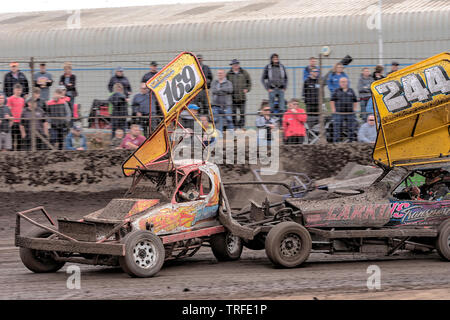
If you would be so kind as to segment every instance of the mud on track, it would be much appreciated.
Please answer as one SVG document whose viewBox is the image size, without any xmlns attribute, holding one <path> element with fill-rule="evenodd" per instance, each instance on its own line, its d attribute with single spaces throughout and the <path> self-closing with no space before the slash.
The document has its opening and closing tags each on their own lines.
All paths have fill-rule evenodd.
<svg viewBox="0 0 450 320">
<path fill-rule="evenodd" d="M 264 251 L 256 251 L 244 250 L 241 261 L 222 263 L 218 263 L 208 248 L 204 248 L 193 257 L 166 264 L 156 277 L 148 279 L 132 279 L 122 272 L 120 268 L 85 266 L 81 265 L 81 290 L 70 290 L 66 288 L 67 272 L 67 265 L 57 273 L 49 274 L 33 274 L 24 267 L 20 260 L 18 249 L 13 246 L 15 219 L 14 212 L 43 204 L 49 212 L 56 216 L 78 217 L 102 207 L 112 198 L 121 196 L 124 190 L 95 193 L 45 192 L 35 193 L 26 192 L 0 193 L 0 281 L 1 285 L 0 299 L 262 299 L 335 299 L 450 299 L 450 264 L 440 260 L 436 254 L 425 256 L 405 256 L 389 258 L 380 257 L 374 260 L 368 260 L 363 257 L 339 256 L 328 256 L 321 254 L 312 254 L 304 267 L 293 269 L 275 269 L 266 258 Z M 381 269 L 381 290 L 375 293 L 367 290 L 367 266 L 377 264 Z"/>
</svg>

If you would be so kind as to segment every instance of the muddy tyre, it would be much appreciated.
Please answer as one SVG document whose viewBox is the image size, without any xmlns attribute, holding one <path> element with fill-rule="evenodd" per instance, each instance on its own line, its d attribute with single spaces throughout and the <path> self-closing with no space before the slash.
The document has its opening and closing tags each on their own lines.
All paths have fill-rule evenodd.
<svg viewBox="0 0 450 320">
<path fill-rule="evenodd" d="M 224 232 L 226 233 L 222 233 L 211 235 L 210 239 L 210 243 L 212 251 L 214 255 L 218 261 L 231 261 L 238 260 L 240 257 L 242 252 L 243 246 L 241 238 L 233 235 L 229 232 Z"/>
<path fill-rule="evenodd" d="M 309 232 L 300 224 L 293 222 L 282 222 L 273 227 L 269 232 L 266 238 L 265 245 L 266 253 L 269 259 L 274 265 L 289 268 L 296 267 L 302 264 L 309 256 L 312 246 L 312 241 Z"/>
<path fill-rule="evenodd" d="M 447 221 L 442 223 L 439 228 L 439 232 L 438 236 L 436 240 L 436 248 L 439 254 L 444 260 L 449 261 L 450 261 L 450 220 Z"/>
<path fill-rule="evenodd" d="M 20 250 L 20 257 L 24 265 L 30 270 L 36 273 L 47 273 L 56 272 L 64 266 L 65 262 L 56 261 L 52 252 L 48 251 L 44 251 L 21 247 Z M 25 236 L 35 238 L 48 238 L 52 233 L 46 230 L 39 228 L 34 228 Z"/>
<path fill-rule="evenodd" d="M 140 277 L 142 278 L 154 276 L 161 269 L 165 259 L 165 249 L 159 237 L 148 231 L 137 231 L 128 234 L 122 239 L 122 243 L 125 244 L 125 256 L 119 257 L 119 263 L 124 272 L 133 277 Z"/>
</svg>

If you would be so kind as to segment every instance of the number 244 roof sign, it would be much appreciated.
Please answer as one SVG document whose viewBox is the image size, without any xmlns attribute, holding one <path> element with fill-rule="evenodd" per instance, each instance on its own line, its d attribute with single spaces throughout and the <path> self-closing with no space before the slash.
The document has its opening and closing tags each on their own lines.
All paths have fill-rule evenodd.
<svg viewBox="0 0 450 320">
<path fill-rule="evenodd" d="M 381 80 L 377 81 L 372 84 L 372 91 L 379 114 L 383 122 L 386 122 L 413 112 L 435 107 L 444 103 L 450 103 L 450 53 L 442 53 L 435 56 L 400 70 Z"/>
<path fill-rule="evenodd" d="M 157 99 L 161 107 L 166 119 L 177 113 L 187 102 L 202 90 L 205 82 L 204 76 L 196 59 L 193 54 L 187 52 L 183 52 L 167 65 L 162 70 L 146 83 L 147 87 L 154 92 Z"/>
</svg>

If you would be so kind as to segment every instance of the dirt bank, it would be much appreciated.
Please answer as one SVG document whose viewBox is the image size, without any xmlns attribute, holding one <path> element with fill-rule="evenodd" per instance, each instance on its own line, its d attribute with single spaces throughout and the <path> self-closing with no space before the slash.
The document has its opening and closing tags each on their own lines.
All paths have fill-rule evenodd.
<svg viewBox="0 0 450 320">
<path fill-rule="evenodd" d="M 123 177 L 121 170 L 121 164 L 129 156 L 130 152 L 125 150 L 97 150 L 95 151 L 65 151 L 13 152 L 0 154 L 0 192 L 29 191 L 97 192 L 127 188 L 131 180 Z M 279 170 L 302 172 L 315 179 L 325 178 L 335 174 L 349 161 L 365 164 L 371 164 L 371 146 L 364 144 L 355 144 L 339 144 L 288 146 L 281 147 L 279 153 Z M 247 164 L 228 164 L 220 166 L 224 181 L 247 180 L 254 180 L 250 170 L 251 166 Z"/>
</svg>

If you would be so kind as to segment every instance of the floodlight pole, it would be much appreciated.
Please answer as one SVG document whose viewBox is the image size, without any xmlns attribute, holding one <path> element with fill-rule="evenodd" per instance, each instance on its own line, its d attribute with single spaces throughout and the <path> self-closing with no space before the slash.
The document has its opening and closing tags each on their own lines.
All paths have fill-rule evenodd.
<svg viewBox="0 0 450 320">
<path fill-rule="evenodd" d="M 378 37 L 379 57 L 379 65 L 383 65 L 383 45 L 382 26 L 382 0 L 379 0 L 378 3 L 378 11 L 379 9 L 378 15 L 378 19 L 377 23 L 378 27 Z"/>
</svg>

